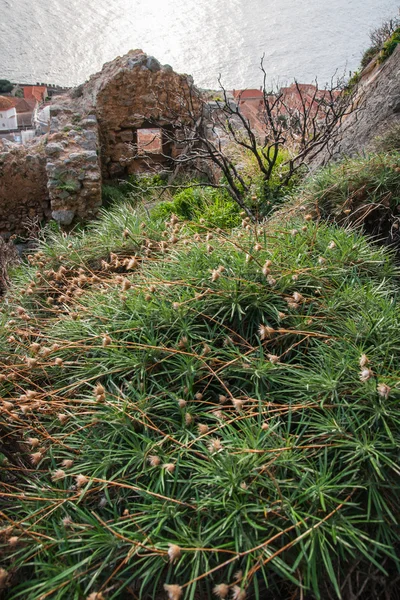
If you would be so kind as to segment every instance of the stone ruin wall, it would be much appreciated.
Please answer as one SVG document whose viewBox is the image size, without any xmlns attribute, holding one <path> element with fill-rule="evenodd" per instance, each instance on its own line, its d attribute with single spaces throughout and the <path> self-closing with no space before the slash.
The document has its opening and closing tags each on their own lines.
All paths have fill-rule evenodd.
<svg viewBox="0 0 400 600">
<path fill-rule="evenodd" d="M 27 148 L 23 146 L 13 147 L 0 145 L 0 235 L 6 237 L 10 234 L 25 234 L 36 227 L 37 223 L 48 220 L 51 216 L 50 205 L 47 187 L 46 160 L 43 144 L 38 144 L 32 147 Z"/>
<path fill-rule="evenodd" d="M 101 72 L 91 77 L 87 83 L 74 89 L 70 94 L 56 99 L 50 109 L 50 132 L 29 146 L 0 150 L 0 235 L 24 234 L 29 220 L 45 221 L 52 218 L 64 226 L 95 217 L 101 205 L 101 181 L 125 176 L 154 167 L 155 171 L 162 169 L 168 162 L 168 156 L 176 156 L 179 152 L 179 144 L 172 143 L 164 137 L 165 131 L 172 135 L 185 120 L 182 108 L 182 98 L 187 95 L 192 82 L 187 76 L 175 74 L 170 66 L 162 67 L 156 59 L 136 50 L 105 65 Z M 149 127 L 161 128 L 163 138 L 162 155 L 149 153 L 146 161 L 137 150 L 137 130 Z"/>
</svg>

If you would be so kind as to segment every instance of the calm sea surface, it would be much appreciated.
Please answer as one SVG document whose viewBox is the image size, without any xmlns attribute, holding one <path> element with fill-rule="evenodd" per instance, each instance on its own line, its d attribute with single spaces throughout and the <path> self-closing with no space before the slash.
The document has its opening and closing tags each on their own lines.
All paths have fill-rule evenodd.
<svg viewBox="0 0 400 600">
<path fill-rule="evenodd" d="M 261 85 L 259 58 L 265 53 L 265 65 L 271 81 L 284 83 L 295 77 L 304 82 L 309 82 L 317 76 L 320 83 L 325 83 L 338 70 L 341 74 L 356 69 L 363 51 L 369 44 L 368 31 L 386 18 L 397 14 L 398 0 L 0 0 L 0 76 L 26 83 L 44 82 L 73 85 L 83 82 L 89 75 L 99 70 L 104 63 L 132 48 L 140 48 L 156 57 L 163 63 L 170 63 L 177 71 L 191 73 L 199 86 L 216 88 L 219 72 L 226 86 L 240 88 Z"/>
</svg>

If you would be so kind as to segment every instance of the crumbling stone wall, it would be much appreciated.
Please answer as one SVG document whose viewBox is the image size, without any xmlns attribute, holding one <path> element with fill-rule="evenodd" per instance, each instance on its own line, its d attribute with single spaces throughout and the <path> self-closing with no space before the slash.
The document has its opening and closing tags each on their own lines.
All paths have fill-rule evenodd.
<svg viewBox="0 0 400 600">
<path fill-rule="evenodd" d="M 49 195 L 47 188 L 46 161 L 43 144 L 28 147 L 5 145 L 0 144 L 0 235 L 7 238 L 11 234 L 17 234 L 24 235 L 34 226 L 35 222 L 47 221 L 51 216 Z"/>
<path fill-rule="evenodd" d="M 180 150 L 179 131 L 188 120 L 187 101 L 191 95 L 192 81 L 189 76 L 176 74 L 169 65 L 161 66 L 158 61 L 139 50 L 135 50 L 104 65 L 101 72 L 91 77 L 85 84 L 54 100 L 50 108 L 50 130 L 39 145 L 2 152 L 0 163 L 0 232 L 19 232 L 26 217 L 44 219 L 52 218 L 65 227 L 75 221 L 93 218 L 101 205 L 101 180 L 123 176 L 153 167 L 157 171 L 167 165 L 170 157 L 178 156 Z M 137 147 L 138 129 L 158 128 L 162 146 L 156 151 L 157 144 L 149 144 L 146 152 L 140 152 Z"/>
</svg>

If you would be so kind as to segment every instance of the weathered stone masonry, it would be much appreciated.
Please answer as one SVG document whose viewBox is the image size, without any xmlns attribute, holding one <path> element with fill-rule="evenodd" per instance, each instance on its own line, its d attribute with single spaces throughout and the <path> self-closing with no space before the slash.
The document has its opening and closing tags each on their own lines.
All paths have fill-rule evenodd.
<svg viewBox="0 0 400 600">
<path fill-rule="evenodd" d="M 24 222 L 28 219 L 46 220 L 52 218 L 66 226 L 77 220 L 94 218 L 101 205 L 101 190 L 102 180 L 122 177 L 151 168 L 158 171 L 168 164 L 169 157 L 179 154 L 179 129 L 185 121 L 185 102 L 192 84 L 191 77 L 177 74 L 168 66 L 161 66 L 158 61 L 138 49 L 105 65 L 101 72 L 91 77 L 88 82 L 76 88 L 69 94 L 55 99 L 50 109 L 50 132 L 29 147 L 5 148 L 0 154 L 0 234 L 23 233 L 26 228 Z M 153 131 L 149 128 L 160 128 L 161 149 L 156 152 L 151 144 L 145 158 L 138 148 L 138 131 Z"/>
</svg>

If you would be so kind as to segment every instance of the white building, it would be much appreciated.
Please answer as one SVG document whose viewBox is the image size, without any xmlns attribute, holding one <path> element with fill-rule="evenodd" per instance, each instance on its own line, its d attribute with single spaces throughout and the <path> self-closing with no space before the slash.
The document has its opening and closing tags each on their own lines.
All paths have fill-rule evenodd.
<svg viewBox="0 0 400 600">
<path fill-rule="evenodd" d="M 0 131 L 7 131 L 14 130 L 18 129 L 17 114 L 16 109 L 14 105 L 13 99 L 5 96 L 0 96 Z"/>
</svg>

